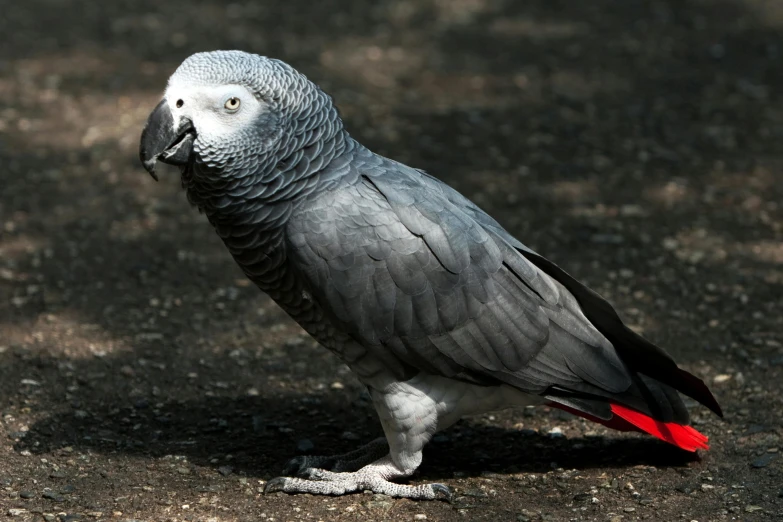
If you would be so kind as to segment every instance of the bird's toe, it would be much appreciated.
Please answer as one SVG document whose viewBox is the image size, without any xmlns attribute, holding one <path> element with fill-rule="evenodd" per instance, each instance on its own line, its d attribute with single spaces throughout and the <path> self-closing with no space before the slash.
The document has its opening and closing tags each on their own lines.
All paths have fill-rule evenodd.
<svg viewBox="0 0 783 522">
<path fill-rule="evenodd" d="M 269 494 L 277 492 L 285 492 L 285 485 L 288 478 L 286 477 L 277 477 L 269 480 L 266 484 L 264 488 L 264 495 Z"/>
</svg>

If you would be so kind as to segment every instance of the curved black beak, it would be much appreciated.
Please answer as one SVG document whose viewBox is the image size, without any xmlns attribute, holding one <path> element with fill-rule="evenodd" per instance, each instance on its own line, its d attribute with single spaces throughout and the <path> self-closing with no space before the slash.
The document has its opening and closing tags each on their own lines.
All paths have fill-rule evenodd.
<svg viewBox="0 0 783 522">
<path fill-rule="evenodd" d="M 144 167 L 157 182 L 158 178 L 154 170 L 158 160 L 174 165 L 185 165 L 189 162 L 195 137 L 195 129 L 191 121 L 183 117 L 175 129 L 174 120 L 168 104 L 164 98 L 156 107 L 150 115 L 142 132 L 140 143 L 140 158 Z"/>
</svg>

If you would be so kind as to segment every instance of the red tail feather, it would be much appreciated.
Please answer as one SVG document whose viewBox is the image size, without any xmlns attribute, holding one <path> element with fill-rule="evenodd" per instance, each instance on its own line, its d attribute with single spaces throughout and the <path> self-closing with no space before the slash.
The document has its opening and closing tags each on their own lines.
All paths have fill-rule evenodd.
<svg viewBox="0 0 783 522">
<path fill-rule="evenodd" d="M 694 452 L 698 449 L 710 449 L 707 444 L 708 438 L 690 426 L 682 425 L 670 422 L 664 422 L 658 421 L 642 413 L 618 404 L 611 404 L 611 409 L 614 414 L 614 418 L 607 420 L 601 419 L 558 403 L 550 403 L 550 405 L 601 424 L 613 429 L 623 431 L 638 431 L 649 434 L 685 450 Z"/>
<path fill-rule="evenodd" d="M 670 422 L 667 423 L 656 420 L 644 414 L 632 409 L 616 404 L 612 404 L 611 407 L 613 413 L 639 429 L 640 430 L 688 451 L 695 451 L 698 449 L 709 449 L 707 443 L 708 437 L 702 434 L 690 426 L 682 425 Z"/>
</svg>

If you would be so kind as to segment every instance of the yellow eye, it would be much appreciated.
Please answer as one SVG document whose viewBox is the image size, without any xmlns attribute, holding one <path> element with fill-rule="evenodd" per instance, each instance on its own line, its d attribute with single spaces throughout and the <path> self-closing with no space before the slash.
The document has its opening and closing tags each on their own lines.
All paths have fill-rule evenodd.
<svg viewBox="0 0 783 522">
<path fill-rule="evenodd" d="M 239 109 L 241 103 L 239 98 L 235 97 L 231 97 L 226 101 L 224 105 L 225 109 L 226 109 L 230 111 L 235 111 Z"/>
</svg>

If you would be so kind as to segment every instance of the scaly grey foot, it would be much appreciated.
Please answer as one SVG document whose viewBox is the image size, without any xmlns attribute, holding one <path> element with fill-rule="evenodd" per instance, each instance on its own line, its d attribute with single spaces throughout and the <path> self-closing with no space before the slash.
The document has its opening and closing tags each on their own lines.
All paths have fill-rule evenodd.
<svg viewBox="0 0 783 522">
<path fill-rule="evenodd" d="M 385 437 L 380 437 L 355 450 L 344 454 L 328 456 L 301 456 L 290 459 L 283 470 L 283 475 L 290 476 L 307 476 L 307 470 L 313 468 L 341 472 L 349 472 L 356 471 L 389 453 L 389 447 Z"/>
<path fill-rule="evenodd" d="M 288 493 L 304 493 L 330 495 L 340 495 L 367 490 L 380 494 L 401 498 L 407 498 L 417 500 L 443 500 L 451 502 L 453 494 L 449 488 L 442 484 L 405 485 L 392 482 L 388 479 L 403 478 L 409 475 L 393 464 L 390 456 L 386 456 L 354 472 L 335 472 L 313 468 L 306 468 L 305 473 L 308 478 L 288 477 L 278 477 L 271 480 L 265 485 L 265 493 L 283 492 Z"/>
</svg>

